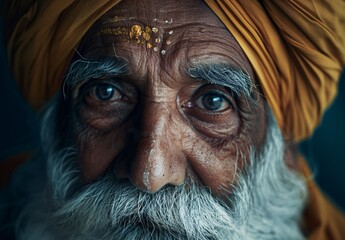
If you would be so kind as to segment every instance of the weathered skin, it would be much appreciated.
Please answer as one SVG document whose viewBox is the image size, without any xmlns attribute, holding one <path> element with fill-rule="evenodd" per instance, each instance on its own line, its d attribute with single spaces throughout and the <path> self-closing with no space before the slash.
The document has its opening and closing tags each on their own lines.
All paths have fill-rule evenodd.
<svg viewBox="0 0 345 240">
<path fill-rule="evenodd" d="M 70 126 L 76 129 L 75 140 L 78 148 L 80 165 L 86 181 L 93 181 L 110 168 L 118 178 L 127 179 L 135 186 L 145 191 L 155 192 L 168 184 L 179 185 L 183 183 L 187 176 L 208 187 L 218 196 L 225 190 L 231 191 L 231 185 L 235 180 L 235 172 L 243 168 L 250 146 L 259 149 L 264 140 L 266 128 L 266 118 L 263 98 L 258 88 L 254 89 L 253 98 L 257 99 L 257 103 L 249 102 L 243 97 L 235 99 L 226 88 L 193 79 L 186 74 L 186 69 L 194 63 L 227 63 L 244 69 L 251 77 L 253 84 L 257 85 L 252 68 L 238 44 L 233 37 L 207 6 L 202 1 L 167 1 L 157 0 L 143 1 L 125 0 L 100 19 L 87 34 L 78 49 L 79 53 L 89 61 L 99 57 L 116 55 L 128 61 L 130 74 L 122 77 L 118 80 L 122 85 L 123 91 L 126 95 L 119 99 L 104 101 L 98 100 L 91 87 L 86 95 L 77 97 L 74 101 Z M 160 37 L 159 44 L 138 43 L 134 38 L 124 35 L 100 33 L 102 28 L 120 28 L 129 29 L 136 24 L 143 26 L 156 27 L 160 30 L 155 36 L 152 32 L 151 37 Z M 223 93 L 232 104 L 225 103 L 224 109 L 216 112 L 203 109 L 196 103 L 198 98 L 210 90 L 215 89 Z M 105 78 L 101 81 L 110 83 L 115 80 Z M 120 18 L 116 21 L 108 21 L 115 16 Z M 77 96 L 80 87 L 73 91 Z M 238 150 L 244 154 L 238 156 Z"/>
</svg>

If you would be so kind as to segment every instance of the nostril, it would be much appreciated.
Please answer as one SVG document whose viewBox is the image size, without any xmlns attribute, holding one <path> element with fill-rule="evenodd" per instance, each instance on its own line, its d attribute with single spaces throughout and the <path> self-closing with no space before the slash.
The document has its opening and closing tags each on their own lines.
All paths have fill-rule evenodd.
<svg viewBox="0 0 345 240">
<path fill-rule="evenodd" d="M 171 171 L 170 167 L 166 166 L 160 167 L 159 171 L 154 167 L 147 167 L 141 172 L 140 166 L 136 166 L 132 171 L 130 178 L 131 181 L 134 186 L 143 191 L 151 193 L 154 193 L 165 187 L 165 186 L 172 185 L 176 186 L 184 184 L 184 172 L 181 168 L 181 171 L 176 171 L 178 170 Z M 154 164 L 151 165 L 154 166 Z"/>
</svg>

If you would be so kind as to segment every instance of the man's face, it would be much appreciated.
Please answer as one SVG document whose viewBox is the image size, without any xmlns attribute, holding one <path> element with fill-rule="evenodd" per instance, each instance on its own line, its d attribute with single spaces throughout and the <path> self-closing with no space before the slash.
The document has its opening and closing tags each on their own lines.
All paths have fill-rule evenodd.
<svg viewBox="0 0 345 240">
<path fill-rule="evenodd" d="M 64 239 L 278 239 L 282 236 L 286 239 L 303 239 L 298 225 L 306 194 L 304 182 L 292 171 L 287 168 L 284 162 L 284 141 L 275 120 L 264 101 L 253 75 L 253 70 L 234 38 L 202 1 L 135 1 L 125 0 L 112 9 L 94 24 L 85 36 L 67 73 L 64 88 L 65 99 L 55 99 L 43 120 L 43 134 L 44 149 L 47 154 L 48 188 L 48 210 L 44 211 L 39 201 L 36 205 L 43 217 L 35 221 L 35 207 L 30 208 L 20 220 L 18 229 L 41 236 L 48 235 Z"/>
<path fill-rule="evenodd" d="M 71 89 L 72 103 L 69 111 L 72 116 L 68 125 L 73 131 L 73 137 L 78 153 L 78 159 L 84 178 L 88 182 L 93 182 L 107 171 L 111 171 L 117 179 L 128 179 L 135 187 L 148 192 L 156 192 L 166 185 L 181 185 L 187 177 L 202 185 L 209 187 L 214 194 L 221 196 L 223 192 L 231 191 L 231 187 L 235 182 L 236 171 L 241 170 L 249 156 L 249 148 L 260 149 L 265 137 L 266 123 L 262 98 L 254 80 L 253 71 L 238 43 L 206 5 L 199 1 L 148 1 L 139 1 L 126 0 L 119 4 L 100 19 L 86 35 L 78 49 L 79 55 L 90 62 L 103 62 L 112 69 L 107 72 L 103 69 L 104 74 L 91 74 L 83 79 L 75 79 Z"/>
</svg>

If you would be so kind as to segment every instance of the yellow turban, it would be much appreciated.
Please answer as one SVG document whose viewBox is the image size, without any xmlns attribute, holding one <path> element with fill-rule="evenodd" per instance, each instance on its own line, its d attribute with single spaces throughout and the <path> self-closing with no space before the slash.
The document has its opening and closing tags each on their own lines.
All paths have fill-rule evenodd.
<svg viewBox="0 0 345 240">
<path fill-rule="evenodd" d="M 227 0 L 204 0 L 223 22 L 238 42 L 247 56 L 255 71 L 266 98 L 275 115 L 282 130 L 287 138 L 297 141 L 310 136 L 320 121 L 324 111 L 336 95 L 338 78 L 345 59 L 345 2 L 341 0 Z M 23 94 L 34 108 L 40 108 L 61 86 L 64 74 L 78 44 L 93 23 L 102 15 L 119 2 L 119 0 L 13 0 L 8 12 L 8 22 L 15 24 L 8 43 L 9 59 L 19 86 Z"/>
</svg>

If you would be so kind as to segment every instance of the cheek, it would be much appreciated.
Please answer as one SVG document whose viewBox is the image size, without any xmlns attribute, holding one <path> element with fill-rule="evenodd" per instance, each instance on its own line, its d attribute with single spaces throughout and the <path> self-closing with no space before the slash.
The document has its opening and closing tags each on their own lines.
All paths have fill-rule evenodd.
<svg viewBox="0 0 345 240">
<path fill-rule="evenodd" d="M 203 136 L 192 130 L 186 131 L 183 139 L 184 153 L 189 164 L 191 175 L 196 176 L 199 182 L 211 189 L 213 194 L 222 198 L 227 198 L 232 191 L 232 189 L 238 179 L 238 175 L 243 172 L 247 165 L 250 157 L 250 149 L 259 149 L 264 141 L 266 129 L 266 120 L 263 102 L 259 101 L 256 106 L 253 106 L 248 114 L 241 112 L 241 119 L 235 116 L 227 123 L 232 126 L 232 131 L 228 132 L 229 136 L 224 139 L 213 141 Z"/>
<path fill-rule="evenodd" d="M 97 134 L 90 133 L 88 132 L 81 134 L 77 137 L 78 161 L 80 165 L 84 179 L 87 182 L 93 181 L 104 174 L 104 173 L 110 166 L 118 156 L 123 149 L 125 145 L 126 139 L 126 128 L 119 129 L 113 130 L 107 133 Z"/>
<path fill-rule="evenodd" d="M 192 134 L 184 138 L 183 147 L 184 145 L 184 153 L 189 164 L 191 175 L 196 176 L 197 180 L 203 185 L 209 187 L 216 196 L 220 196 L 226 194 L 227 192 L 231 192 L 232 185 L 235 184 L 236 178 L 236 174 L 243 168 L 245 159 L 246 159 L 248 151 L 246 151 L 249 144 L 248 141 L 241 139 L 229 139 L 217 144 L 211 144 L 196 134 Z"/>
</svg>

